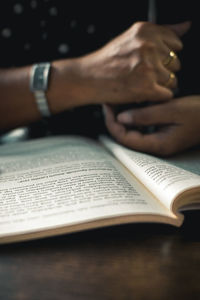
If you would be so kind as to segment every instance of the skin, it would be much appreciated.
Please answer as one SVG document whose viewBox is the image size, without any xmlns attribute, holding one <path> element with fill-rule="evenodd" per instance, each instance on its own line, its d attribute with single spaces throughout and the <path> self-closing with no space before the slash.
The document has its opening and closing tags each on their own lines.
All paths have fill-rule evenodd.
<svg viewBox="0 0 200 300">
<path fill-rule="evenodd" d="M 171 71 L 176 72 L 180 67 L 180 63 L 178 59 L 174 62 L 171 70 L 165 67 L 163 63 L 171 49 L 177 52 L 182 50 L 181 36 L 190 28 L 188 23 L 179 24 L 172 26 L 161 26 L 145 22 L 139 22 L 134 24 L 126 31 L 98 50 L 85 56 L 71 59 L 53 61 L 47 97 L 50 109 L 53 114 L 75 107 L 91 104 L 102 104 L 107 103 L 112 105 L 148 101 L 154 102 L 169 100 L 173 98 L 173 93 L 170 89 L 177 87 L 177 82 L 176 77 L 171 81 L 170 86 L 164 86 L 168 81 Z M 34 96 L 30 91 L 29 85 L 31 65 L 26 67 L 5 69 L 0 69 L 0 93 L 1 97 L 0 106 L 0 130 L 6 130 L 19 126 L 28 124 L 41 118 L 36 106 Z"/>
<path fill-rule="evenodd" d="M 171 101 L 167 101 L 149 106 L 125 110 L 119 113 L 116 113 L 116 107 L 109 105 L 104 105 L 105 120 L 108 130 L 115 139 L 122 144 L 130 148 L 140 151 L 165 157 L 165 156 L 169 156 L 199 144 L 200 142 L 200 134 L 199 130 L 200 126 L 200 95 L 193 95 L 180 98 L 175 98 Z M 166 67 L 170 70 L 176 72 L 177 57 Z M 143 129 L 153 125 L 154 131 L 148 132 L 143 130 Z"/>
<path fill-rule="evenodd" d="M 106 115 L 106 123 L 113 137 L 122 144 L 136 150 L 153 154 L 163 157 L 171 155 L 182 151 L 200 143 L 200 95 L 194 95 L 181 98 L 177 98 L 172 101 L 160 104 L 156 104 L 148 107 L 125 111 L 121 113 L 116 117 L 112 107 L 108 106 L 105 107 Z M 134 126 L 141 128 L 141 126 L 156 126 L 157 130 L 151 133 L 143 133 L 138 130 L 132 129 L 130 128 Z"/>
</svg>

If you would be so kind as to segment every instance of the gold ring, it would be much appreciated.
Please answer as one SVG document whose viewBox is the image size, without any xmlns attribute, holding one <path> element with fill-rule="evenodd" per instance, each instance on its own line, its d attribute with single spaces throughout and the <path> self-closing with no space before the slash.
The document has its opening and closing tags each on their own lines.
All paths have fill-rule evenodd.
<svg viewBox="0 0 200 300">
<path fill-rule="evenodd" d="M 173 60 L 177 58 L 177 56 L 175 52 L 171 50 L 169 53 L 169 54 L 165 61 L 163 62 L 164 66 L 168 66 Z"/>
<path fill-rule="evenodd" d="M 175 74 L 172 72 L 170 72 L 169 77 L 169 78 L 166 83 L 165 86 L 168 87 L 171 85 L 175 78 Z"/>
</svg>

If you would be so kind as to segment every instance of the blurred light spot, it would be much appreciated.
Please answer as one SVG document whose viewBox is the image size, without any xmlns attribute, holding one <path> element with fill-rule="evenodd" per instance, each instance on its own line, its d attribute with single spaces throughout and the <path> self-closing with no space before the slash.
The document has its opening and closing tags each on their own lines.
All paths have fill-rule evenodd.
<svg viewBox="0 0 200 300">
<path fill-rule="evenodd" d="M 30 50 L 31 46 L 30 43 L 26 43 L 24 44 L 24 48 L 26 51 Z"/>
<path fill-rule="evenodd" d="M 92 24 L 87 27 L 87 31 L 89 34 L 93 34 L 95 31 L 95 26 Z"/>
<path fill-rule="evenodd" d="M 67 44 L 63 43 L 59 45 L 58 48 L 59 53 L 64 54 L 66 54 L 69 50 L 69 46 Z"/>
<path fill-rule="evenodd" d="M 19 14 L 21 14 L 22 13 L 24 9 L 22 5 L 23 4 L 17 3 L 16 3 L 13 8 L 14 12 L 14 13 Z"/>
<path fill-rule="evenodd" d="M 77 21 L 76 20 L 72 20 L 70 23 L 70 27 L 73 28 L 75 28 L 77 25 Z"/>
<path fill-rule="evenodd" d="M 51 7 L 49 10 L 49 14 L 52 16 L 56 16 L 58 13 L 57 8 L 55 7 Z"/>
<path fill-rule="evenodd" d="M 2 28 L 1 34 L 4 38 L 8 38 L 11 37 L 12 33 L 11 29 L 9 28 L 4 28 L 3 30 Z"/>
<path fill-rule="evenodd" d="M 37 7 L 37 1 L 36 0 L 32 0 L 30 3 L 30 5 L 32 9 L 36 9 Z"/>
</svg>

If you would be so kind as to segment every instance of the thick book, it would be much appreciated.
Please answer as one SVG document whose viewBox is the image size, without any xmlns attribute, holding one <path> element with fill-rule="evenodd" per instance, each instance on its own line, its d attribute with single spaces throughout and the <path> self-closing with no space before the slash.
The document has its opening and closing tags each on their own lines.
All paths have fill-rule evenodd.
<svg viewBox="0 0 200 300">
<path fill-rule="evenodd" d="M 56 136 L 18 142 L 0 146 L 0 243 L 8 243 L 46 237 L 113 225 L 137 222 L 153 222 L 169 224 L 180 227 L 184 220 L 183 210 L 200 209 L 200 150 L 196 149 L 167 159 L 163 159 L 150 155 L 131 150 L 122 146 L 106 136 L 101 136 L 98 141 L 79 136 Z"/>
</svg>

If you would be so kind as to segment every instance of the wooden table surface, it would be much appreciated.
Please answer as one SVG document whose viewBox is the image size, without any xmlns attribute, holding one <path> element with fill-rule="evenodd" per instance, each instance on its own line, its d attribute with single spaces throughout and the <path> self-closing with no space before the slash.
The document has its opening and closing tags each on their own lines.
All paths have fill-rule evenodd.
<svg viewBox="0 0 200 300">
<path fill-rule="evenodd" d="M 136 224 L 119 226 L 95 230 L 53 238 L 0 246 L 0 299 L 34 300 L 81 299 L 97 300 L 112 299 L 143 299 L 158 300 L 188 299 L 200 299 L 200 212 L 185 213 L 186 218 L 183 227 L 177 228 L 168 225 L 150 224 Z"/>
</svg>

